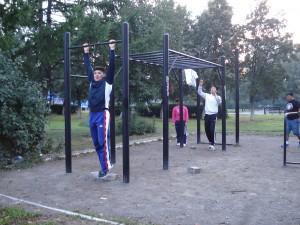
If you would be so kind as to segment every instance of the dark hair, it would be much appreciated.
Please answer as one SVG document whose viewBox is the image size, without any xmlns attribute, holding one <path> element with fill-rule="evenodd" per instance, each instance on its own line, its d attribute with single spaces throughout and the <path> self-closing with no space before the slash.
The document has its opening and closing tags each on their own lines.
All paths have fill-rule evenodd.
<svg viewBox="0 0 300 225">
<path fill-rule="evenodd" d="M 288 92 L 287 96 L 288 95 L 293 96 L 293 92 Z"/>
<path fill-rule="evenodd" d="M 212 85 L 211 88 L 214 87 L 215 87 L 216 91 L 220 90 L 219 89 L 216 85 Z"/>
<path fill-rule="evenodd" d="M 105 72 L 105 68 L 100 66 L 96 66 L 94 69 L 94 71 L 99 70 L 103 72 Z"/>
</svg>

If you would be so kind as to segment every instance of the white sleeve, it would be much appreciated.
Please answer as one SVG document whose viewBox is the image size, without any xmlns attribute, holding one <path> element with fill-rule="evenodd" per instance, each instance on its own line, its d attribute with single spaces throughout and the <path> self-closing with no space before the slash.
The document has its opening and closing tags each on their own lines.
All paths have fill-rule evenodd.
<svg viewBox="0 0 300 225">
<path fill-rule="evenodd" d="M 215 96 L 215 98 L 217 102 L 218 106 L 222 101 L 222 100 L 220 96 Z"/>
<path fill-rule="evenodd" d="M 199 95 L 205 99 L 206 95 L 207 94 L 202 91 L 202 86 L 199 85 L 198 87 L 198 91 L 197 91 Z"/>
</svg>

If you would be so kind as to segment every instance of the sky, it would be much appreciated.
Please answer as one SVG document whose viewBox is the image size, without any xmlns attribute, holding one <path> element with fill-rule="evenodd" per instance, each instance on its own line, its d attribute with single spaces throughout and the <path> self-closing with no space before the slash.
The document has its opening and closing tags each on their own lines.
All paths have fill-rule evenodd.
<svg viewBox="0 0 300 225">
<path fill-rule="evenodd" d="M 299 24 L 300 20 L 300 0 L 283 0 L 285 1 L 277 0 L 268 0 L 268 4 L 270 7 L 270 15 L 277 18 L 280 17 L 286 19 L 286 26 L 287 24 L 286 32 L 293 33 L 293 39 L 294 43 L 300 44 L 300 28 Z M 227 0 L 228 4 L 233 7 L 233 13 L 232 24 L 243 24 L 247 15 L 254 10 L 255 6 L 261 0 Z M 209 0 L 175 0 L 175 2 L 183 6 L 186 6 L 187 10 L 191 12 L 193 16 L 200 15 L 202 11 L 207 8 L 207 4 Z M 278 16 L 283 13 L 285 14 L 282 16 Z"/>
</svg>

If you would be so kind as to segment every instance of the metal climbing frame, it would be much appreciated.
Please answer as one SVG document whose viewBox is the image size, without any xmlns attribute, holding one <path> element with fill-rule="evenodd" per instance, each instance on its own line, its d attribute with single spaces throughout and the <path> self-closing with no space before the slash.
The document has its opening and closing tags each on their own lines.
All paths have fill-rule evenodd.
<svg viewBox="0 0 300 225">
<path fill-rule="evenodd" d="M 160 66 L 163 68 L 163 97 L 162 95 L 163 103 L 163 118 L 169 118 L 169 102 L 169 74 L 172 69 L 179 69 L 179 76 L 182 77 L 183 76 L 182 69 L 192 69 L 196 70 L 204 69 L 221 68 L 222 90 L 222 116 L 223 114 L 222 123 L 222 150 L 226 150 L 226 100 L 225 96 L 226 94 L 225 87 L 226 89 L 225 72 L 225 57 L 221 57 L 221 64 L 218 64 L 182 53 L 169 49 L 169 35 L 164 33 L 163 40 L 163 50 L 161 51 L 148 52 L 144 53 L 132 54 L 129 55 L 129 60 L 131 60 L 149 65 Z M 169 130 L 168 119 L 163 119 L 163 169 L 166 170 L 168 169 L 169 159 Z M 182 91 L 180 93 L 180 110 L 182 116 L 183 106 L 183 100 Z M 182 79 L 179 79 L 179 90 L 182 90 L 182 83 Z M 183 119 L 181 117 L 181 134 L 183 129 L 182 122 Z M 198 122 L 200 124 L 200 118 Z M 197 135 L 199 135 L 200 131 Z M 181 145 L 182 148 L 182 142 Z"/>
<path fill-rule="evenodd" d="M 128 24 L 123 22 L 122 31 L 122 107 L 122 123 L 123 145 L 123 182 L 129 183 L 129 123 L 128 119 L 129 111 L 129 80 L 128 76 L 129 72 L 129 60 L 140 62 L 150 65 L 159 66 L 163 67 L 163 118 L 169 118 L 169 102 L 169 74 L 172 69 L 178 69 L 181 77 L 182 75 L 182 69 L 188 69 L 201 70 L 199 69 L 221 68 L 222 90 L 222 144 L 222 150 L 226 150 L 226 98 L 225 61 L 225 57 L 221 57 L 221 64 L 218 64 L 185 54 L 169 49 L 169 34 L 163 34 L 163 47 L 162 51 L 133 54 L 129 55 L 129 43 Z M 70 92 L 70 49 L 83 47 L 83 45 L 70 47 L 70 33 L 65 33 L 64 65 L 65 75 L 65 142 L 66 166 L 67 173 L 71 173 L 71 145 Z M 163 169 L 167 171 L 169 164 L 169 128 L 168 119 L 163 119 Z M 180 97 L 180 109 L 182 113 L 183 101 L 183 96 L 181 90 Z M 100 42 L 102 43 L 90 44 L 92 46 L 106 44 L 109 42 Z M 179 89 L 182 90 L 182 80 L 180 79 Z M 197 128 L 197 137 L 200 132 Z M 196 123 L 200 123 L 200 117 Z M 197 105 L 201 102 L 197 101 Z M 239 113 L 237 109 L 237 114 Z"/>
</svg>

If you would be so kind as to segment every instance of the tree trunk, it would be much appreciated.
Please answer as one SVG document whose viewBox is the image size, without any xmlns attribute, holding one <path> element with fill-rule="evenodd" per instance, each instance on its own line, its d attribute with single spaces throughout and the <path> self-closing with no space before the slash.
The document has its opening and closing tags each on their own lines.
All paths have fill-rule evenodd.
<svg viewBox="0 0 300 225">
<path fill-rule="evenodd" d="M 254 102 L 254 97 L 252 94 L 250 97 L 250 121 L 254 121 L 254 116 L 255 112 L 254 110 L 254 106 L 255 100 Z"/>
<path fill-rule="evenodd" d="M 81 111 L 82 113 L 81 103 L 78 104 L 77 114 L 77 118 L 80 119 L 81 119 Z"/>
</svg>

